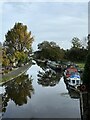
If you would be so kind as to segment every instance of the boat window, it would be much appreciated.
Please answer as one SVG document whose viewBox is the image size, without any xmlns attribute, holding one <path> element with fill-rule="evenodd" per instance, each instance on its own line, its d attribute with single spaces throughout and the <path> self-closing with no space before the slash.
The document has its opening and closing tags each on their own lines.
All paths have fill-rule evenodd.
<svg viewBox="0 0 90 120">
<path fill-rule="evenodd" d="M 79 84 L 79 80 L 77 80 L 77 84 Z"/>
<path fill-rule="evenodd" d="M 75 80 L 72 80 L 72 83 L 75 84 Z"/>
</svg>

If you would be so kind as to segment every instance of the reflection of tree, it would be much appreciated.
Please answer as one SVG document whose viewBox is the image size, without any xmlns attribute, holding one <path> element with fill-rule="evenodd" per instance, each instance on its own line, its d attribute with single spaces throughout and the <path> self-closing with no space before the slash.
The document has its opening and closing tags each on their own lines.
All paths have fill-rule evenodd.
<svg viewBox="0 0 90 120">
<path fill-rule="evenodd" d="M 40 66 L 44 71 L 47 67 L 46 64 L 47 60 L 46 62 L 42 62 L 36 61 L 37 65 Z"/>
<path fill-rule="evenodd" d="M 54 71 L 50 69 L 46 70 L 48 71 L 42 72 L 39 71 L 38 76 L 39 77 L 38 80 L 38 84 L 41 84 L 43 86 L 55 86 L 57 83 L 58 85 L 58 83 L 60 80 L 62 74 L 61 73 L 57 73 Z"/>
<path fill-rule="evenodd" d="M 7 104 L 7 103 L 9 100 L 9 99 L 13 100 L 15 104 L 20 106 L 27 103 L 27 97 L 31 98 L 32 93 L 34 93 L 34 89 L 32 85 L 32 79 L 28 77 L 30 76 L 24 74 L 20 76 L 14 80 L 9 82 L 4 86 L 6 86 L 5 89 L 6 91 L 3 96 L 3 112 L 5 112 Z"/>
</svg>

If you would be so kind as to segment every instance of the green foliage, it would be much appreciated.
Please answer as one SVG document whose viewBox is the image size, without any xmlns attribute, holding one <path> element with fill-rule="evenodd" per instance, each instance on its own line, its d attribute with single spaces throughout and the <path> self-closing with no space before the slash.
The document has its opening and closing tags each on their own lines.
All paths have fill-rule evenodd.
<svg viewBox="0 0 90 120">
<path fill-rule="evenodd" d="M 79 62 L 81 63 L 76 63 L 79 67 L 79 68 L 83 70 L 85 65 L 85 63 L 83 63 Z"/>
<path fill-rule="evenodd" d="M 12 63 L 16 62 L 17 59 L 17 64 L 20 60 L 21 62 L 25 62 L 25 59 L 26 61 L 28 55 L 31 53 L 31 48 L 32 50 L 31 46 L 34 39 L 33 38 L 31 34 L 32 33 L 27 31 L 27 26 L 22 24 L 23 23 L 16 23 L 12 29 L 8 31 L 6 35 L 5 34 L 6 39 L 3 45 L 4 45 L 5 49 L 6 47 L 6 52 L 7 56 L 11 63 L 12 61 Z"/>
<path fill-rule="evenodd" d="M 3 104 L 2 111 L 5 112 L 8 104 L 9 99 L 11 99 L 15 104 L 16 105 L 21 106 L 25 104 L 27 104 L 28 100 L 28 98 L 32 99 L 31 98 L 34 93 L 34 89 L 32 85 L 32 78 L 27 75 L 24 74 L 18 77 L 12 81 L 8 82 L 6 86 L 6 90 L 4 94 L 3 93 L 4 100 L 2 104 Z"/>
<path fill-rule="evenodd" d="M 83 83 L 89 86 L 90 88 L 90 50 L 87 56 L 86 62 L 83 75 Z"/>
<path fill-rule="evenodd" d="M 82 46 L 79 38 L 75 37 L 72 39 L 72 46 L 73 44 L 72 48 L 81 48 Z"/>
<path fill-rule="evenodd" d="M 2 66 L 6 67 L 7 66 L 10 64 L 10 60 L 8 58 L 6 54 L 6 49 L 4 48 L 2 48 Z"/>
<path fill-rule="evenodd" d="M 66 51 L 65 54 L 65 58 L 70 61 L 77 62 L 85 62 L 88 51 L 88 50 L 83 47 L 82 46 L 80 39 L 76 37 L 75 36 L 72 40 L 72 48 Z"/>
<path fill-rule="evenodd" d="M 86 60 L 84 71 L 83 76 L 83 83 L 86 84 L 88 90 L 90 91 L 90 33 L 88 36 L 88 54 Z"/>
<path fill-rule="evenodd" d="M 88 47 L 87 47 L 89 51 L 90 49 L 90 35 L 89 33 L 87 39 L 88 37 Z"/>
<path fill-rule="evenodd" d="M 86 56 L 88 52 L 86 49 L 82 48 L 71 48 L 71 49 L 66 51 L 65 56 L 66 59 L 74 62 L 84 62 L 86 60 Z"/>
<path fill-rule="evenodd" d="M 23 63 L 27 62 L 28 56 L 23 50 L 22 52 L 16 51 L 14 55 L 15 55 L 16 61 L 17 59 L 19 63 Z"/>
<path fill-rule="evenodd" d="M 45 41 L 39 44 L 38 45 L 39 52 L 38 50 L 35 54 L 36 58 L 41 59 L 45 59 L 54 60 L 58 60 L 63 59 L 64 55 L 64 50 L 63 49 L 59 49 L 61 48 L 57 45 L 56 44 L 55 42 L 51 42 Z"/>
</svg>

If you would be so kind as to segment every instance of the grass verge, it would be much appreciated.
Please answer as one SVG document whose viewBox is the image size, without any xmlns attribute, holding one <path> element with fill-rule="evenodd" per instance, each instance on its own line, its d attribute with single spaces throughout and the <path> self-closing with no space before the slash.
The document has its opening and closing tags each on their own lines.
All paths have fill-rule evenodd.
<svg viewBox="0 0 90 120">
<path fill-rule="evenodd" d="M 76 63 L 79 67 L 80 69 L 84 69 L 85 63 Z"/>
<path fill-rule="evenodd" d="M 82 71 L 83 70 L 84 70 L 85 63 L 76 63 Z"/>
</svg>

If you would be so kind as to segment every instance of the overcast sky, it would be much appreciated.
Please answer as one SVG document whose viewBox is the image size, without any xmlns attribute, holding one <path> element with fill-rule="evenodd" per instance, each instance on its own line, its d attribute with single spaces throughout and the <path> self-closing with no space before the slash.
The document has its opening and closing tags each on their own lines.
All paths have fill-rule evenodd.
<svg viewBox="0 0 90 120">
<path fill-rule="evenodd" d="M 33 36 L 34 36 L 33 49 L 36 50 L 37 48 L 37 44 L 45 40 L 52 41 L 56 42 L 61 48 L 67 49 L 71 47 L 71 41 L 73 37 L 77 37 L 81 39 L 83 39 L 88 33 L 88 2 L 4 2 L 2 6 L 0 5 L 2 8 L 0 11 L 0 17 L 2 17 L 2 21 L 0 23 L 2 26 L 2 33 L 0 37 L 0 41 L 2 42 L 6 39 L 4 37 L 8 30 L 9 30 L 13 27 L 16 22 L 20 22 L 28 26 L 28 31 L 31 31 Z"/>
</svg>

